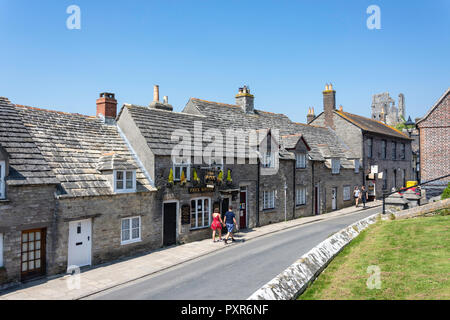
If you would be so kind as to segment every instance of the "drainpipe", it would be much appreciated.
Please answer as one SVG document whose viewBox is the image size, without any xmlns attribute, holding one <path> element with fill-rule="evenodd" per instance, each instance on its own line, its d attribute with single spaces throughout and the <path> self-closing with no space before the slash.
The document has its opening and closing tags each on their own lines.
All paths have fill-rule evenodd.
<svg viewBox="0 0 450 320">
<path fill-rule="evenodd" d="M 296 161 L 293 161 L 293 215 L 292 219 L 295 219 L 295 215 L 296 199 Z"/>
<path fill-rule="evenodd" d="M 259 221 L 260 203 L 260 160 L 258 156 L 257 159 L 257 176 L 256 195 L 256 227 L 259 227 Z"/>
<path fill-rule="evenodd" d="M 287 184 L 285 180 L 284 189 L 284 198 L 285 202 L 284 206 L 285 216 L 285 223 L 287 220 L 287 187 L 288 189 Z"/>
</svg>

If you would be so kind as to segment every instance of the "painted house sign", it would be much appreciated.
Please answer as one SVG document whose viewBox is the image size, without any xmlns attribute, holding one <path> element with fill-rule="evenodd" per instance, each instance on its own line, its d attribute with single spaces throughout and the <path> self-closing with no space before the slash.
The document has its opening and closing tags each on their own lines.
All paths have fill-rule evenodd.
<svg viewBox="0 0 450 320">
<path fill-rule="evenodd" d="M 191 210 L 190 205 L 183 205 L 181 209 L 181 221 L 182 225 L 189 225 L 191 224 L 190 217 L 190 212 Z"/>
</svg>

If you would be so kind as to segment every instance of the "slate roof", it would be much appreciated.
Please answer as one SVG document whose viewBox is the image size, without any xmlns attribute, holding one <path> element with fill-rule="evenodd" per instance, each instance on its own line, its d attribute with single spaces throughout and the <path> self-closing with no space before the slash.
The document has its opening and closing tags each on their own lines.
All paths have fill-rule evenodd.
<svg viewBox="0 0 450 320">
<path fill-rule="evenodd" d="M 227 129 L 241 129 L 245 130 L 252 129 L 263 132 L 267 129 L 278 129 L 281 137 L 295 134 L 299 134 L 304 137 L 310 149 L 309 154 L 312 160 L 323 161 L 328 157 L 345 158 L 355 158 L 345 146 L 340 142 L 335 134 L 328 129 L 320 127 L 300 124 L 292 122 L 286 115 L 256 110 L 254 114 L 245 113 L 239 106 L 208 101 L 195 98 L 191 98 L 182 112 L 173 112 L 146 107 L 126 104 L 123 108 L 127 108 L 147 142 L 152 151 L 157 155 L 170 155 L 177 142 L 172 142 L 170 136 L 175 129 L 186 129 L 193 135 L 194 129 L 194 121 L 201 121 L 203 132 L 209 129 L 218 129 L 224 134 Z M 294 159 L 293 155 L 285 150 L 281 150 L 280 155 L 285 159 Z M 284 148 L 288 148 L 293 143 L 282 137 L 280 145 Z M 203 148 L 208 144 L 204 142 Z"/>
<path fill-rule="evenodd" d="M 379 121 L 357 115 L 342 111 L 334 111 L 343 118 L 349 121 L 358 127 L 366 131 L 379 134 L 386 135 L 409 140 L 410 138 L 406 135 L 398 130 Z"/>
<path fill-rule="evenodd" d="M 149 181 L 138 165 L 133 155 L 120 135 L 116 126 L 103 123 L 99 118 L 75 114 L 52 111 L 16 105 L 15 110 L 22 120 L 36 146 L 60 183 L 59 188 L 59 197 L 97 196 L 114 194 L 112 186 L 108 183 L 107 177 L 99 171 L 98 167 L 105 164 L 105 154 L 116 154 L 122 162 L 130 163 L 136 168 L 137 188 L 138 192 L 154 190 Z"/>
<path fill-rule="evenodd" d="M 5 98 L 0 98 L 0 144 L 6 151 L 9 155 L 9 166 L 10 170 L 9 175 L 6 179 L 7 185 L 41 185 L 58 184 L 59 182 L 29 133 L 15 107 Z"/>
</svg>

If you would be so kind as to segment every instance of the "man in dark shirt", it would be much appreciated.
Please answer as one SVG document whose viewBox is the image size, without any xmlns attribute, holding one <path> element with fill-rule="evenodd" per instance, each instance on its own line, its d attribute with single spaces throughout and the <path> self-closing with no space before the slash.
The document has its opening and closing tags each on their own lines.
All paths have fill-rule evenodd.
<svg viewBox="0 0 450 320">
<path fill-rule="evenodd" d="M 233 209 L 232 206 L 229 206 L 229 208 L 228 212 L 225 213 L 225 224 L 227 228 L 228 232 L 224 241 L 226 245 L 228 240 L 228 239 L 231 235 L 232 242 L 236 241 L 235 240 L 232 233 L 234 229 L 235 224 L 237 229 L 237 223 L 236 221 L 234 212 L 231 210 Z"/>
<path fill-rule="evenodd" d="M 367 207 L 366 206 L 366 203 L 368 199 L 368 193 L 366 189 L 365 190 L 365 186 L 362 186 L 361 192 L 361 196 L 363 204 L 363 208 Z"/>
</svg>

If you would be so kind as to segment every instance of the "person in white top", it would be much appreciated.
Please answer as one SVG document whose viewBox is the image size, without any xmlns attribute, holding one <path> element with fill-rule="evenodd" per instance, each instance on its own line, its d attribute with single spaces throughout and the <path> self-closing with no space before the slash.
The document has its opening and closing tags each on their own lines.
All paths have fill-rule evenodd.
<svg viewBox="0 0 450 320">
<path fill-rule="evenodd" d="M 359 186 L 355 186 L 354 191 L 354 196 L 356 203 L 356 207 L 358 207 L 360 195 L 360 191 L 358 187 Z"/>
</svg>

